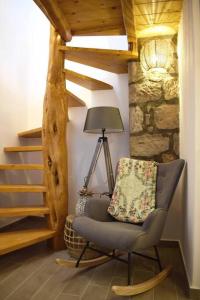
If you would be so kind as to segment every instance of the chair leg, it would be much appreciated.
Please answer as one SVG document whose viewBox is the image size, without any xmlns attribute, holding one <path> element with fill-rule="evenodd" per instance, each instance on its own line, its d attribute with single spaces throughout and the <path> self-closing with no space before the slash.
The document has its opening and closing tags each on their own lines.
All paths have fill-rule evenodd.
<svg viewBox="0 0 200 300">
<path fill-rule="evenodd" d="M 163 269 L 161 264 L 159 252 L 157 246 L 154 246 L 155 253 L 156 255 L 159 268 L 160 271 L 164 270 Z"/>
<path fill-rule="evenodd" d="M 130 252 L 128 252 L 128 285 L 131 285 L 131 260 L 132 256 L 131 258 L 132 253 Z"/>
<path fill-rule="evenodd" d="M 79 264 L 85 252 L 89 245 L 89 242 L 87 242 L 80 255 L 76 263 L 76 266 L 74 267 L 78 268 L 79 266 Z"/>
</svg>

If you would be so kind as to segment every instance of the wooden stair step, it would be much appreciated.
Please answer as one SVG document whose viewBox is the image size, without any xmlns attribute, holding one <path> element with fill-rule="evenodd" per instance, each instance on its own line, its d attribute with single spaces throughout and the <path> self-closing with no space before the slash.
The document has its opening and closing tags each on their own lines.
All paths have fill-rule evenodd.
<svg viewBox="0 0 200 300">
<path fill-rule="evenodd" d="M 27 138 L 41 138 L 42 136 L 42 129 L 40 126 L 39 128 L 35 128 L 35 129 L 28 130 L 21 132 L 18 133 L 18 137 Z"/>
<path fill-rule="evenodd" d="M 72 47 L 60 46 L 60 49 L 65 52 L 65 58 L 68 60 L 83 64 L 115 73 L 119 74 L 128 73 L 128 62 L 131 61 L 136 61 L 138 58 L 138 54 L 135 52 L 120 50 L 101 49 L 87 48 Z"/>
<path fill-rule="evenodd" d="M 68 101 L 68 107 L 81 107 L 85 106 L 85 105 L 84 101 L 79 98 L 68 90 L 67 89 Z"/>
<path fill-rule="evenodd" d="M 64 69 L 65 75 L 65 77 L 66 79 L 84 87 L 91 90 L 110 90 L 114 88 L 110 85 L 106 83 L 92 78 L 81 74 L 79 74 L 73 71 Z"/>
<path fill-rule="evenodd" d="M 51 23 L 56 29 L 60 34 L 65 41 L 69 41 L 69 29 L 71 30 L 72 36 L 76 36 L 111 35 L 126 35 L 122 14 L 121 4 L 119 0 L 110 0 L 104 1 L 100 0 L 96 1 L 92 0 L 82 1 L 76 1 L 72 0 L 68 1 L 60 0 L 54 0 L 49 1 L 45 0 L 33 0 L 39 7 L 47 17 Z M 147 0 L 139 1 L 140 2 L 148 2 Z M 129 1 L 125 1 L 126 3 Z"/>
<path fill-rule="evenodd" d="M 0 217 L 6 217 L 23 216 L 30 216 L 45 215 L 50 213 L 50 211 L 48 207 L 42 206 L 33 206 L 31 207 L 24 207 L 6 208 L 0 208 Z"/>
<path fill-rule="evenodd" d="M 34 185 L 30 184 L 22 185 L 18 185 L 0 184 L 0 192 L 46 192 L 46 187 L 43 185 Z"/>
<path fill-rule="evenodd" d="M 38 243 L 44 240 L 47 240 L 55 236 L 55 231 L 49 229 L 43 228 L 45 229 L 41 229 L 21 230 L 17 231 L 0 233 L 0 255 L 2 255 L 13 251 L 22 248 Z"/>
<path fill-rule="evenodd" d="M 44 165 L 40 164 L 0 164 L 0 170 L 42 170 L 44 169 Z"/>
<path fill-rule="evenodd" d="M 18 146 L 14 147 L 4 147 L 4 151 L 7 152 L 30 152 L 41 151 L 43 150 L 43 146 Z"/>
</svg>

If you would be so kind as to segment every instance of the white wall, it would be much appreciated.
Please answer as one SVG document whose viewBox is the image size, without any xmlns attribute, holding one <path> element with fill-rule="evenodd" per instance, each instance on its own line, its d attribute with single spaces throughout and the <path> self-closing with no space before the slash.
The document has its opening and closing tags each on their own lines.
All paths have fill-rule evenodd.
<svg viewBox="0 0 200 300">
<path fill-rule="evenodd" d="M 0 149 L 0 163 L 9 162 L 15 163 L 26 162 L 29 156 L 25 154 L 9 154 L 5 155 L 3 151 L 3 146 L 14 146 L 20 143 L 16 133 L 34 126 L 41 126 L 41 118 L 43 98 L 46 77 L 48 56 L 49 22 L 32 0 L 0 0 L 0 97 L 0 117 L 1 121 L 0 130 L 0 136 L 1 140 Z M 37 183 L 41 182 L 41 176 L 37 176 L 37 181 L 33 181 L 36 176 L 30 172 L 18 171 L 15 172 L 11 171 L 0 171 L 0 183 Z M 24 203 L 31 203 L 31 198 L 39 202 L 39 195 L 37 196 L 18 194 L 0 193 L 0 205 L 2 207 L 15 205 L 16 201 L 20 205 Z M 0 226 L 11 221 L 8 219 L 4 220 L 0 218 Z M 41 161 L 41 157 L 36 154 L 32 160 Z"/>
<path fill-rule="evenodd" d="M 200 4 L 199 0 L 184 0 L 183 15 L 180 38 L 180 53 L 181 57 L 180 64 L 181 105 L 181 112 L 180 116 L 181 120 L 180 134 L 181 132 L 180 145 L 181 155 L 187 162 L 187 171 L 185 179 L 185 196 L 182 204 L 183 225 L 182 230 L 181 245 L 190 284 L 192 288 L 200 288 L 200 218 L 200 136 L 199 132 L 200 128 L 200 88 L 199 84 L 200 72 L 200 43 L 199 39 L 200 23 Z"/>
<path fill-rule="evenodd" d="M 69 162 L 69 211 L 74 212 L 75 205 L 78 198 L 78 192 L 81 188 L 84 182 L 84 178 L 87 174 L 98 138 L 98 135 L 94 134 L 89 134 L 83 133 L 83 129 L 86 116 L 87 109 L 94 106 L 115 106 L 119 107 L 122 117 L 125 129 L 125 133 L 115 134 L 109 134 L 109 142 L 113 166 L 114 171 L 117 162 L 121 156 L 129 156 L 129 141 L 128 124 L 129 120 L 128 93 L 128 83 L 127 74 L 123 75 L 119 75 L 98 69 L 71 62 L 67 62 L 65 66 L 72 70 L 103 81 L 112 85 L 114 90 L 96 91 L 89 91 L 67 81 L 67 88 L 79 97 L 85 101 L 87 108 L 71 108 L 69 111 L 68 136 Z M 76 37 L 67 45 L 74 46 L 110 49 L 127 49 L 127 42 L 125 37 Z M 94 174 L 90 183 L 90 189 L 95 192 L 100 193 L 108 191 L 105 164 L 103 155 L 101 155 Z"/>
<path fill-rule="evenodd" d="M 43 100 L 47 71 L 49 39 L 49 23 L 45 17 L 32 0 L 21 0 L 19 5 L 19 0 L 0 0 L 0 27 L 1 45 L 0 49 L 1 69 L 0 94 L 2 99 L 0 115 L 2 123 L 0 131 L 1 137 L 0 161 L 25 162 L 41 162 L 41 157 L 37 154 L 22 154 L 5 157 L 2 151 L 2 147 L 6 145 L 11 146 L 19 143 L 15 132 L 41 126 Z M 118 158 L 124 155 L 129 155 L 128 130 L 128 90 L 127 75 L 118 75 L 86 66 L 68 62 L 69 67 L 79 72 L 107 82 L 114 86 L 113 91 L 101 91 L 91 92 L 72 83 L 67 83 L 68 88 L 85 101 L 88 107 L 102 105 L 108 105 L 119 106 L 125 126 L 126 132 L 121 134 L 110 135 L 109 139 L 113 162 L 114 167 Z M 82 131 L 86 115 L 86 108 L 71 108 L 69 112 L 70 120 L 68 124 L 69 168 L 70 198 L 70 211 L 73 211 L 78 195 L 77 193 L 82 186 L 84 178 L 87 174 L 91 159 L 98 136 L 94 135 L 84 134 Z M 94 38 L 88 37 L 82 38 L 74 38 L 70 45 L 116 49 L 127 49 L 126 37 L 105 38 L 99 37 Z M 19 173 L 15 172 L 3 172 L 1 179 L 2 182 L 13 183 L 41 183 L 41 177 L 35 172 L 22 172 Z M 17 204 L 30 203 L 35 204 L 42 199 L 38 196 L 26 195 L 0 194 L 0 205 L 5 206 L 5 197 L 6 199 L 6 205 L 11 206 Z M 103 157 L 100 157 L 100 161 L 95 172 L 92 184 L 93 190 L 101 192 L 107 190 L 106 175 Z M 29 142 L 36 144 L 40 142 L 33 140 Z M 5 224 L 2 219 L 0 224 Z"/>
</svg>

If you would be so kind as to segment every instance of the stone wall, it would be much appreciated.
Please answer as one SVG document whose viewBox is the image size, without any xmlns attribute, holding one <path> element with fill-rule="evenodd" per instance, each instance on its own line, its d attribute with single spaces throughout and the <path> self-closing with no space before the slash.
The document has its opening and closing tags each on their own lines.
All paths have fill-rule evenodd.
<svg viewBox="0 0 200 300">
<path fill-rule="evenodd" d="M 171 58 L 170 64 L 165 72 L 161 72 L 154 68 L 154 69 L 145 68 L 141 62 L 129 62 L 129 82 L 130 130 L 130 149 L 131 157 L 142 159 L 153 159 L 159 162 L 167 162 L 179 158 L 179 109 L 178 86 L 177 56 L 176 49 L 176 38 L 171 38 L 163 39 L 162 37 L 161 42 L 165 48 L 168 47 L 171 53 L 170 60 Z M 146 42 L 152 41 L 149 39 L 147 39 L 140 41 L 140 54 L 143 49 Z"/>
</svg>

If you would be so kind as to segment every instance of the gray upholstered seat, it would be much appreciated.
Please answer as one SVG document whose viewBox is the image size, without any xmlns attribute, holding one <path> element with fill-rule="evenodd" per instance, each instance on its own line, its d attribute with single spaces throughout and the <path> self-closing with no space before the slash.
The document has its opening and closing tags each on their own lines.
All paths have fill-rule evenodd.
<svg viewBox="0 0 200 300">
<path fill-rule="evenodd" d="M 181 174 L 185 161 L 180 159 L 169 163 L 163 164 L 162 163 L 158 165 L 157 187 L 156 198 L 156 208 L 148 217 L 143 224 L 139 225 L 115 221 L 107 212 L 108 205 L 110 200 L 103 198 L 92 198 L 87 201 L 86 206 L 85 216 L 80 216 L 76 217 L 73 223 L 73 227 L 77 233 L 84 237 L 89 241 L 94 242 L 97 246 L 104 247 L 108 249 L 116 249 L 123 250 L 128 252 L 147 248 L 158 244 L 163 230 L 168 209 L 171 203 L 172 198 Z"/>
<path fill-rule="evenodd" d="M 75 220 L 74 225 L 75 230 L 79 232 L 79 234 L 85 237 L 89 241 L 91 241 L 100 246 L 104 248 L 111 249 L 131 249 L 134 242 L 139 236 L 143 234 L 143 231 L 141 226 L 126 223 L 118 222 L 105 222 L 97 221 L 88 217 L 80 217 Z"/>
</svg>

